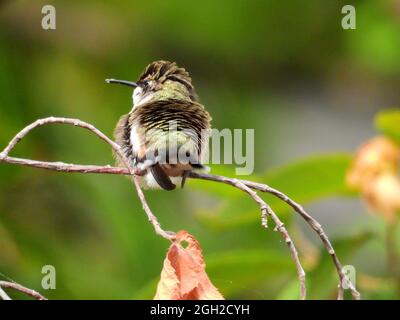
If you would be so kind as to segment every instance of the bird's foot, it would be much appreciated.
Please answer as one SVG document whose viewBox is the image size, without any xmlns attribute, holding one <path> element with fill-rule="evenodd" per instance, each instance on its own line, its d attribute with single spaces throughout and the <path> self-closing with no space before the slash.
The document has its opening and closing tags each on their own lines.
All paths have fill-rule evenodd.
<svg viewBox="0 0 400 320">
<path fill-rule="evenodd" d="M 190 172 L 189 170 L 185 170 L 182 175 L 181 186 L 182 190 L 184 188 L 186 181 L 187 177 L 189 176 Z"/>
</svg>

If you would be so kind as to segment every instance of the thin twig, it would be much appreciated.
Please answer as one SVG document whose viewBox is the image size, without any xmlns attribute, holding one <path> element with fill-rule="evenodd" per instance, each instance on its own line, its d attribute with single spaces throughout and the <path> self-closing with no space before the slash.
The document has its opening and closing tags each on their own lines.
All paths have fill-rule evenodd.
<svg viewBox="0 0 400 320">
<path fill-rule="evenodd" d="M 285 227 L 283 222 L 279 218 L 271 208 L 271 207 L 267 205 L 265 201 L 259 197 L 257 193 L 249 187 L 245 185 L 242 181 L 238 179 L 230 178 L 219 176 L 218 181 L 235 187 L 245 192 L 251 196 L 256 203 L 260 206 L 261 210 L 261 223 L 263 227 L 267 228 L 267 215 L 271 217 L 274 222 L 276 226 L 274 230 L 279 231 L 282 235 L 285 242 L 288 246 L 296 266 L 298 276 L 300 284 L 300 299 L 305 301 L 306 297 L 305 272 L 298 257 L 298 252 Z M 208 180 L 216 181 L 212 179 L 205 179 Z M 203 179 L 207 178 L 203 175 Z"/>
<path fill-rule="evenodd" d="M 0 296 L 3 300 L 11 300 L 9 296 L 5 294 L 6 298 L 1 296 L 1 292 L 5 293 L 1 288 L 10 288 L 19 291 L 36 299 L 37 300 L 47 300 L 46 298 L 39 293 L 34 290 L 25 287 L 19 284 L 14 282 L 4 281 L 0 281 Z"/>
<path fill-rule="evenodd" d="M 137 193 L 143 208 L 149 220 L 155 229 L 156 233 L 169 240 L 175 240 L 175 235 L 170 232 L 164 231 L 161 226 L 156 217 L 152 212 L 148 205 L 134 169 L 129 165 L 129 161 L 121 150 L 120 146 L 109 138 L 98 129 L 90 124 L 77 119 L 54 117 L 49 117 L 47 118 L 37 120 L 23 129 L 12 139 L 8 145 L 0 154 L 0 161 L 6 162 L 8 158 L 7 158 L 11 150 L 31 131 L 37 127 L 47 124 L 67 124 L 87 129 L 111 146 L 113 150 L 118 156 L 126 167 L 133 178 L 132 180 L 136 188 Z"/>
<path fill-rule="evenodd" d="M 10 157 L 5 157 L 0 154 L 0 162 L 2 161 L 6 163 L 15 164 L 49 170 L 53 171 L 73 173 L 73 172 L 82 173 L 112 174 L 123 175 L 131 175 L 128 169 L 124 168 L 108 166 L 110 165 L 103 166 L 83 165 L 71 164 L 60 162 L 49 162 L 18 158 Z M 244 185 L 252 189 L 273 194 L 292 206 L 307 222 L 318 234 L 331 256 L 335 257 L 333 260 L 340 279 L 338 287 L 338 299 L 341 299 L 343 290 L 342 283 L 347 278 L 342 271 L 341 265 L 330 243 L 328 238 L 319 223 L 313 218 L 306 213 L 310 219 L 306 219 L 303 215 L 305 211 L 301 206 L 282 193 L 266 185 L 249 181 L 240 180 Z M 189 177 L 189 178 L 208 180 L 219 182 L 224 179 L 228 179 L 230 178 L 203 173 L 196 173 L 192 172 Z M 358 292 L 350 282 L 349 288 L 352 292 L 352 294 L 355 299 L 361 298 Z"/>
<path fill-rule="evenodd" d="M 86 165 L 72 164 L 61 162 L 49 162 L 27 159 L 11 157 L 6 157 L 2 158 L 0 157 L 0 161 L 11 164 L 15 164 L 23 166 L 32 167 L 53 171 L 56 171 L 70 173 L 91 173 L 104 174 L 131 175 L 129 170 L 127 168 L 117 167 L 113 167 L 108 165 L 102 166 L 90 165 Z"/>
<path fill-rule="evenodd" d="M 142 172 L 136 172 L 129 166 L 129 162 L 124 155 L 118 145 L 107 137 L 93 126 L 77 119 L 57 118 L 52 117 L 38 120 L 25 128 L 18 134 L 13 139 L 0 155 L 0 162 L 27 166 L 61 172 L 93 173 L 106 174 L 131 175 L 144 209 L 157 234 L 162 235 L 165 239 L 173 240 L 174 236 L 162 229 L 161 228 L 156 218 L 148 206 L 138 182 L 137 177 Z M 49 162 L 10 157 L 8 155 L 18 142 L 29 132 L 36 127 L 48 123 L 59 123 L 70 124 L 90 130 L 109 144 L 122 160 L 127 168 L 113 167 L 108 165 L 104 166 L 83 165 L 71 164 L 60 162 Z M 229 184 L 238 188 L 247 193 L 259 204 L 262 211 L 262 225 L 266 227 L 266 214 L 270 215 L 277 227 L 277 230 L 281 232 L 287 242 L 293 258 L 295 261 L 300 281 L 301 293 L 301 297 L 305 296 L 305 283 L 303 279 L 303 275 L 304 271 L 297 259 L 297 252 L 283 224 L 268 205 L 251 189 L 272 194 L 288 204 L 305 220 L 318 235 L 323 243 L 326 249 L 331 256 L 339 277 L 338 294 L 338 299 L 343 299 L 343 283 L 347 283 L 352 295 L 356 299 L 360 299 L 360 295 L 343 271 L 341 264 L 328 238 L 321 225 L 303 209 L 303 207 L 281 192 L 267 185 L 250 181 L 236 179 L 204 173 L 192 172 L 189 176 L 190 178 L 207 180 Z"/>
<path fill-rule="evenodd" d="M 338 287 L 337 300 L 343 300 L 344 298 L 344 288 L 342 284 L 340 284 L 342 283 L 338 284 Z"/>
<path fill-rule="evenodd" d="M 3 300 L 11 300 L 11 299 L 4 290 L 0 287 L 0 299 Z"/>
<path fill-rule="evenodd" d="M 332 259 L 339 277 L 338 292 L 338 299 L 342 298 L 343 283 L 347 283 L 350 291 L 354 299 L 360 299 L 360 293 L 356 289 L 347 276 L 344 274 L 342 266 L 326 234 L 321 225 L 311 216 L 306 212 L 302 206 L 291 199 L 283 193 L 267 185 L 250 181 L 242 180 L 240 181 L 252 189 L 272 194 L 288 204 L 305 220 L 318 235 Z M 193 173 L 189 174 L 191 178 L 196 178 L 220 182 L 222 182 L 220 176 L 203 173 Z"/>
<path fill-rule="evenodd" d="M 270 207 L 258 196 L 256 192 L 237 179 L 233 179 L 222 177 L 218 177 L 220 178 L 219 182 L 225 183 L 233 186 L 245 192 L 260 206 L 262 214 L 261 215 L 262 226 L 267 227 L 267 214 L 272 218 L 276 225 L 276 229 L 281 233 L 290 250 L 297 269 L 298 276 L 300 283 L 300 295 L 301 299 L 306 299 L 305 273 L 299 260 L 297 251 L 284 225 Z M 16 164 L 49 170 L 61 172 L 93 173 L 106 174 L 120 174 L 129 175 L 131 174 L 129 170 L 125 168 L 112 167 L 108 165 L 106 166 L 80 165 L 58 162 L 48 162 L 10 157 L 0 157 L 0 161 L 12 164 Z"/>
</svg>

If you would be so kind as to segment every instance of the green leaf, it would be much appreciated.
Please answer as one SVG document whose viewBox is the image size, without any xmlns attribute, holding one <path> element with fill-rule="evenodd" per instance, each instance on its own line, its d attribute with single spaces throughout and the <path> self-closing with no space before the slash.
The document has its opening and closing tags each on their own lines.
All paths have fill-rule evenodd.
<svg viewBox="0 0 400 320">
<path fill-rule="evenodd" d="M 334 195 L 339 195 L 348 194 L 349 191 L 345 184 L 345 175 L 352 157 L 350 154 L 331 154 L 327 155 L 314 156 L 282 167 L 268 172 L 266 176 L 266 180 L 269 185 L 283 192 L 298 202 L 308 202 Z"/>
<path fill-rule="evenodd" d="M 379 112 L 375 117 L 375 124 L 378 130 L 382 132 L 383 134 L 399 143 L 400 143 L 400 108 L 392 108 L 394 109 L 389 109 Z"/>
<path fill-rule="evenodd" d="M 330 154 L 326 155 L 314 156 L 267 172 L 264 177 L 257 180 L 283 192 L 295 201 L 303 205 L 332 196 L 345 195 L 351 194 L 345 183 L 345 175 L 352 157 L 350 154 Z M 235 198 L 229 198 L 229 203 L 216 211 L 202 210 L 197 213 L 200 220 L 213 229 L 221 229 L 241 226 L 247 223 L 260 223 L 259 207 L 255 203 L 250 200 L 244 202 L 247 195 L 237 189 Z M 292 210 L 286 203 L 270 195 L 267 196 L 259 192 L 276 213 L 278 213 L 281 217 L 286 215 Z"/>
</svg>

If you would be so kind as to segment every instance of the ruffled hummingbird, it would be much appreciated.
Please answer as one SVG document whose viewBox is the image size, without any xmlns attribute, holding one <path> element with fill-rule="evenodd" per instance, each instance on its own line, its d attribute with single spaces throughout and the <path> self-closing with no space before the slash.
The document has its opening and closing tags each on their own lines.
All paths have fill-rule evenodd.
<svg viewBox="0 0 400 320">
<path fill-rule="evenodd" d="M 114 134 L 116 142 L 120 145 L 131 166 L 142 172 L 140 179 L 143 188 L 161 188 L 167 190 L 173 190 L 179 182 L 183 188 L 187 175 L 193 170 L 207 169 L 202 163 L 208 148 L 208 136 L 210 128 L 211 117 L 199 100 L 189 74 L 184 68 L 178 67 L 176 63 L 162 60 L 149 64 L 136 82 L 112 79 L 106 79 L 106 83 L 115 83 L 129 86 L 134 88 L 132 97 L 133 101 L 133 106 L 130 112 L 122 116 L 118 122 Z"/>
</svg>

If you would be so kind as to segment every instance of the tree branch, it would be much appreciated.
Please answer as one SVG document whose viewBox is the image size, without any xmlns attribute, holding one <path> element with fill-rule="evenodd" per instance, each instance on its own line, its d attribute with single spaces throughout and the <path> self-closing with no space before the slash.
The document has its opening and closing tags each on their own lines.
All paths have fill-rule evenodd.
<svg viewBox="0 0 400 320">
<path fill-rule="evenodd" d="M 298 253 L 293 242 L 290 237 L 284 225 L 272 209 L 267 205 L 265 201 L 260 198 L 256 192 L 249 187 L 242 181 L 238 179 L 224 177 L 222 176 L 215 176 L 207 174 L 200 174 L 194 173 L 189 176 L 192 178 L 198 178 L 206 180 L 210 180 L 224 183 L 235 187 L 243 191 L 249 195 L 260 207 L 261 211 L 261 223 L 263 227 L 267 228 L 267 215 L 271 217 L 274 222 L 276 226 L 274 230 L 279 231 L 282 235 L 285 242 L 288 246 L 296 266 L 298 276 L 300 284 L 300 298 L 305 301 L 306 297 L 305 272 L 300 262 L 298 257 Z"/>
<path fill-rule="evenodd" d="M 241 180 L 242 183 L 252 189 L 271 194 L 285 202 L 295 210 L 310 226 L 318 235 L 332 259 L 339 277 L 338 292 L 338 299 L 343 299 L 343 283 L 347 283 L 349 289 L 354 299 L 360 299 L 360 293 L 356 289 L 347 276 L 344 274 L 342 266 L 325 232 L 320 224 L 311 216 L 306 212 L 302 206 L 291 199 L 283 193 L 265 184 L 245 180 Z M 193 173 L 189 177 L 208 180 L 212 181 L 223 182 L 222 180 L 227 178 L 214 175 L 201 173 Z"/>
<path fill-rule="evenodd" d="M 23 129 L 13 138 L 5 149 L 0 154 L 0 162 L 32 167 L 61 172 L 91 173 L 106 174 L 131 175 L 144 210 L 149 220 L 158 234 L 169 240 L 174 240 L 175 235 L 162 229 L 157 219 L 150 209 L 147 203 L 136 176 L 143 174 L 135 170 L 129 165 L 129 161 L 125 156 L 121 150 L 120 146 L 113 141 L 92 125 L 77 119 L 61 118 L 50 117 L 38 120 Z M 9 154 L 16 144 L 26 136 L 30 131 L 39 126 L 50 123 L 56 123 L 74 125 L 91 131 L 101 139 L 110 145 L 123 162 L 126 168 L 108 166 L 103 166 L 70 164 L 61 162 L 49 162 L 10 157 Z M 332 259 L 339 277 L 338 294 L 338 299 L 343 299 L 343 283 L 347 283 L 352 295 L 354 299 L 360 299 L 360 295 L 353 285 L 343 272 L 341 264 L 328 238 L 321 225 L 303 209 L 303 207 L 281 192 L 264 184 L 250 181 L 220 176 L 204 173 L 190 172 L 189 178 L 213 181 L 231 185 L 245 192 L 260 206 L 261 212 L 261 220 L 262 226 L 267 227 L 267 216 L 271 217 L 276 226 L 275 230 L 279 231 L 282 235 L 289 248 L 292 257 L 295 263 L 300 284 L 300 299 L 306 299 L 305 273 L 298 258 L 298 253 L 284 225 L 270 207 L 259 197 L 254 190 L 272 194 L 288 204 L 305 220 L 318 235 Z"/>
<path fill-rule="evenodd" d="M 11 299 L 7 294 L 1 287 L 0 285 L 0 299 L 5 300 L 11 300 Z"/>
<path fill-rule="evenodd" d="M 14 282 L 4 281 L 0 281 L 0 297 L 4 300 L 11 300 L 11 298 L 1 289 L 4 288 L 10 288 L 19 291 L 36 299 L 37 300 L 47 300 L 46 298 L 39 293 L 31 289 L 25 287 L 19 284 Z"/>
<path fill-rule="evenodd" d="M 142 206 L 149 220 L 152 224 L 156 232 L 156 233 L 169 240 L 175 240 L 175 235 L 170 232 L 163 230 L 155 215 L 152 212 L 148 205 L 138 180 L 138 173 L 129 165 L 129 161 L 121 150 L 120 146 L 109 138 L 94 126 L 78 119 L 50 117 L 47 118 L 37 120 L 23 129 L 12 139 L 8 145 L 0 154 L 0 162 L 7 162 L 10 151 L 31 131 L 37 127 L 47 124 L 67 124 L 87 129 L 111 146 L 111 147 L 121 161 L 126 167 L 129 173 L 133 178 L 132 180 L 136 188 L 137 194 L 142 204 Z M 57 167 L 57 164 L 52 163 L 53 169 Z M 57 171 L 63 171 L 62 169 Z"/>
</svg>

